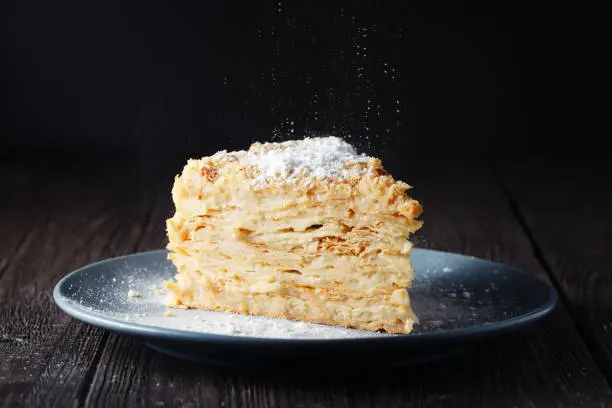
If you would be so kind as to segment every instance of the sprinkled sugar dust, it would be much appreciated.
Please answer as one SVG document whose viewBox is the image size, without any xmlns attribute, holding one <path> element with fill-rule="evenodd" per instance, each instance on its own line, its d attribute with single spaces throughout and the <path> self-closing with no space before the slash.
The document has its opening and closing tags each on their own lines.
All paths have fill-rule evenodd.
<svg viewBox="0 0 612 408">
<path fill-rule="evenodd" d="M 142 316 L 124 316 L 125 320 L 136 323 L 178 330 L 195 331 L 210 334 L 266 338 L 295 339 L 328 339 L 391 336 L 384 333 L 371 332 L 311 323 L 256 316 L 251 316 L 220 312 L 201 310 L 172 309 L 170 317 L 164 314 L 153 314 Z"/>
<path fill-rule="evenodd" d="M 266 151 L 260 154 L 249 154 L 249 161 L 258 166 L 261 172 L 259 182 L 269 178 L 283 180 L 290 183 L 295 176 L 302 173 L 320 179 L 346 179 L 359 172 L 355 169 L 347 168 L 348 162 L 364 162 L 368 160 L 367 156 L 358 153 L 353 146 L 337 137 L 327 137 L 323 138 L 308 138 L 298 141 L 288 141 L 279 144 L 281 148 Z"/>
<path fill-rule="evenodd" d="M 315 13 L 307 4 L 273 0 L 267 7 L 267 20 L 252 30 L 252 65 L 235 75 L 226 74 L 219 76 L 219 81 L 240 96 L 243 110 L 254 117 L 264 131 L 252 140 L 276 142 L 329 134 L 340 136 L 361 150 L 382 158 L 388 145 L 405 136 L 408 110 L 402 94 L 400 62 L 410 39 L 405 37 L 402 27 L 390 26 L 374 19 L 365 9 L 329 5 Z M 266 54 L 266 58 L 254 57 Z M 230 75 L 234 81 L 228 82 Z"/>
</svg>

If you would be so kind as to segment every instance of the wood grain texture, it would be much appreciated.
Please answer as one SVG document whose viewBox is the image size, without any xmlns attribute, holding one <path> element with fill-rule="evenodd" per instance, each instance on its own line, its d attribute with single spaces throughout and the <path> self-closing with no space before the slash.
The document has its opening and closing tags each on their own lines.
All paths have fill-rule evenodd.
<svg viewBox="0 0 612 408">
<path fill-rule="evenodd" d="M 507 185 L 509 194 L 516 203 L 516 209 L 523 218 L 526 228 L 532 237 L 536 251 L 553 275 L 559 288 L 563 292 L 578 325 L 602 370 L 612 384 L 612 194 L 609 177 L 609 159 L 601 157 L 590 160 L 578 160 L 559 162 L 548 159 L 532 160 L 525 163 L 502 162 L 500 166 L 501 174 Z"/>
<path fill-rule="evenodd" d="M 107 334 L 103 331 L 72 320 L 55 306 L 51 297 L 52 288 L 61 277 L 75 268 L 97 260 L 134 251 L 148 227 L 145 208 L 151 201 L 153 190 L 137 183 L 138 178 L 133 170 L 122 173 L 123 168 L 115 166 L 114 173 L 99 171 L 53 173 L 42 169 L 2 169 L 0 180 L 6 199 L 2 201 L 0 245 L 0 379 L 0 406 L 64 406 L 81 405 L 86 394 Z"/>
<path fill-rule="evenodd" d="M 606 407 L 612 402 L 612 392 L 583 342 L 566 310 L 561 305 L 550 318 L 524 332 L 509 335 L 497 342 L 489 342 L 468 353 L 420 366 L 360 373 L 327 374 L 326 366 L 318 372 L 300 372 L 299 367 L 281 374 L 244 372 L 210 367 L 174 359 L 150 350 L 132 337 L 110 335 L 85 402 L 87 407 L 130 406 L 167 406 L 282 407 L 392 407 L 416 406 L 433 407 Z M 487 166 L 445 163 L 407 165 L 391 158 L 387 166 L 394 174 L 416 186 L 412 194 L 425 204 L 425 226 L 416 239 L 418 246 L 464 253 L 506 263 L 545 276 L 545 272 L 533 255 L 529 240 L 514 217 L 502 190 Z M 152 215 L 151 226 L 163 222 L 162 212 Z"/>
</svg>

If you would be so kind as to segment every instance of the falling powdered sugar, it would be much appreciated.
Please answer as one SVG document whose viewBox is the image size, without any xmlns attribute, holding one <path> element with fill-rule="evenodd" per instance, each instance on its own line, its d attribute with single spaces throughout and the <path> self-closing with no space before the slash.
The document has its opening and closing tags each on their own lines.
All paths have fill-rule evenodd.
<svg viewBox="0 0 612 408">
<path fill-rule="evenodd" d="M 366 155 L 357 153 L 354 147 L 340 138 L 333 137 L 307 138 L 300 140 L 294 140 L 272 145 L 268 144 L 261 145 L 261 152 L 249 152 L 248 159 L 250 163 L 256 165 L 260 170 L 260 174 L 256 182 L 261 183 L 271 179 L 288 183 L 294 182 L 300 174 L 319 179 L 332 179 L 345 180 L 360 173 L 361 169 L 357 166 L 349 166 L 353 163 L 364 163 L 369 159 Z"/>
</svg>

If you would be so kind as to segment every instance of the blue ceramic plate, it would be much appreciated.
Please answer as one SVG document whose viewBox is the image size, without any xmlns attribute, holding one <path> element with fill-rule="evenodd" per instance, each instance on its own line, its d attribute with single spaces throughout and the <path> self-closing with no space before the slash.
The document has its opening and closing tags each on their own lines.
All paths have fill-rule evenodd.
<svg viewBox="0 0 612 408">
<path fill-rule="evenodd" d="M 414 310 L 421 320 L 410 335 L 394 335 L 277 319 L 198 310 L 172 310 L 173 316 L 165 316 L 164 294 L 160 292 L 163 281 L 172 279 L 176 268 L 166 259 L 167 251 L 162 250 L 133 254 L 91 264 L 72 272 L 56 285 L 53 295 L 58 306 L 68 314 L 81 321 L 119 333 L 138 336 L 150 347 L 174 356 L 220 365 L 284 366 L 290 364 L 375 364 L 379 365 L 402 364 L 440 357 L 482 339 L 530 324 L 547 315 L 557 305 L 556 291 L 547 283 L 530 274 L 500 264 L 466 256 L 430 250 L 414 249 L 412 255 L 415 277 L 410 293 Z"/>
</svg>

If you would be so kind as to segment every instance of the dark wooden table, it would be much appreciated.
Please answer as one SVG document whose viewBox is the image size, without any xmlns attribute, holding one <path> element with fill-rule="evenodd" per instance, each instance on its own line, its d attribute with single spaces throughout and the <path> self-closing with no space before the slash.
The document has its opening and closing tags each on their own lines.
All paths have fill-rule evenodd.
<svg viewBox="0 0 612 408">
<path fill-rule="evenodd" d="M 521 162 L 498 160 L 454 162 L 436 161 L 403 163 L 389 158 L 386 168 L 415 186 L 412 194 L 423 202 L 425 226 L 415 239 L 418 246 L 463 253 L 510 264 L 551 280 L 563 296 L 552 316 L 525 330 L 485 344 L 463 354 L 419 366 L 333 376 L 296 370 L 281 374 L 245 372 L 211 367 L 170 358 L 146 347 L 134 338 L 112 334 L 71 319 L 54 305 L 50 291 L 62 276 L 83 264 L 113 256 L 165 246 L 164 220 L 171 212 L 168 190 L 177 167 L 166 169 L 117 164 L 95 165 L 71 170 L 9 164 L 0 166 L 0 407 L 154 406 L 295 407 L 612 407 L 612 196 L 607 175 L 609 164 L 605 159 L 571 160 L 532 159 Z"/>
</svg>

